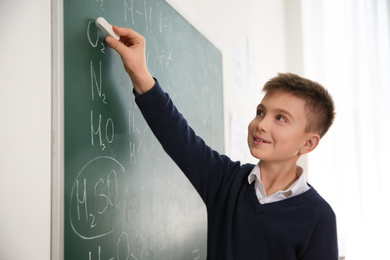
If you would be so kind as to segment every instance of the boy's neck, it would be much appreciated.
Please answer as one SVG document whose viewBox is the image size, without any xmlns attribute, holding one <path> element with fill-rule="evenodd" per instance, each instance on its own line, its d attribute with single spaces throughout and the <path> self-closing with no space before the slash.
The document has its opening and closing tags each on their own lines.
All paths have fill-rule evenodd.
<svg viewBox="0 0 390 260">
<path fill-rule="evenodd" d="M 296 166 L 297 168 L 296 162 L 292 163 L 287 163 L 283 164 L 277 163 L 270 163 L 263 161 L 259 161 L 261 181 L 262 182 L 266 193 L 266 195 L 270 195 L 276 192 L 285 190 L 293 184 L 298 178 L 296 171 Z"/>
</svg>

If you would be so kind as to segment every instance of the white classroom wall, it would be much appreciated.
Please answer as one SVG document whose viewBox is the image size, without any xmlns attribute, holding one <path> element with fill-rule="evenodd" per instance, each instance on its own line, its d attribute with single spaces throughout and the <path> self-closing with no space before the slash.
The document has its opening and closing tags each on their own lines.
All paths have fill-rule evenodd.
<svg viewBox="0 0 390 260">
<path fill-rule="evenodd" d="M 51 17 L 50 0 L 26 1 L 0 0 L 0 27 L 1 31 L 0 50 L 0 131 L 1 140 L 0 161 L 0 176 L 1 180 L 0 197 L 0 259 L 9 260 L 34 259 L 50 259 L 50 211 L 51 189 L 51 75 Z"/>
<path fill-rule="evenodd" d="M 51 222 L 51 115 L 52 111 L 51 84 L 51 0 L 26 1 L 0 0 L 0 28 L 3 36 L 0 42 L 0 133 L 1 137 L 0 176 L 1 180 L 0 197 L 0 259 L 14 260 L 25 259 L 50 260 Z M 223 61 L 225 143 L 226 153 L 232 155 L 233 159 L 250 160 L 246 146 L 247 125 L 254 115 L 256 106 L 261 98 L 261 86 L 278 72 L 289 71 L 301 72 L 299 57 L 291 57 L 286 53 L 299 53 L 300 33 L 291 33 L 291 26 L 300 26 L 290 21 L 299 21 L 295 15 L 299 12 L 299 8 L 290 8 L 291 2 L 299 3 L 299 0 L 243 0 L 238 2 L 229 0 L 169 0 L 168 2 L 192 24 L 222 52 Z M 287 45 L 286 42 L 298 44 Z"/>
</svg>

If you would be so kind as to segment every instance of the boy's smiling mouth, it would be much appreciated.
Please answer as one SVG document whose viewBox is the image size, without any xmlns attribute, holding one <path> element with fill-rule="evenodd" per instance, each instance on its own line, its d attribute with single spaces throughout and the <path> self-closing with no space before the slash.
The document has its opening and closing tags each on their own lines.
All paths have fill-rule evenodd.
<svg viewBox="0 0 390 260">
<path fill-rule="evenodd" d="M 271 143 L 269 142 L 263 138 L 259 136 L 254 136 L 253 139 L 255 142 L 260 143 Z"/>
</svg>

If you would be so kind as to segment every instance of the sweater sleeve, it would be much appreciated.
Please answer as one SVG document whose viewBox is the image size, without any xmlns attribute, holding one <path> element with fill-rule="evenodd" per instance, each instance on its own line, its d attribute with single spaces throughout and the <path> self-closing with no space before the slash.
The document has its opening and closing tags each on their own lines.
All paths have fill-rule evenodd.
<svg viewBox="0 0 390 260">
<path fill-rule="evenodd" d="M 333 210 L 327 202 L 322 199 L 320 203 L 313 203 L 312 205 L 316 213 L 316 223 L 314 227 L 306 250 L 302 258 L 299 259 L 306 260 L 310 260 L 314 259 L 321 260 L 338 260 L 339 258 L 337 235 L 336 217 Z"/>
<path fill-rule="evenodd" d="M 223 178 L 225 178 L 225 173 L 230 171 L 233 166 L 238 166 L 237 163 L 233 163 L 228 157 L 221 155 L 206 145 L 203 139 L 196 135 L 183 116 L 174 105 L 168 94 L 164 92 L 156 79 L 156 85 L 147 92 L 139 95 L 135 93 L 135 100 L 141 112 L 152 131 L 161 144 L 163 148 L 167 153 L 185 174 L 196 189 L 206 204 L 208 200 L 212 200 L 213 195 L 208 187 L 212 186 L 214 190 L 218 190 L 218 187 L 222 185 Z"/>
</svg>

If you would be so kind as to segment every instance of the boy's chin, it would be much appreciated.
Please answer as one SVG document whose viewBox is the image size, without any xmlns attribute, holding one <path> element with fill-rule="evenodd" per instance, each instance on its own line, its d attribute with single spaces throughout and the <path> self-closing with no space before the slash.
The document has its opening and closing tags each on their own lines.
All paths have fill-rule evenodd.
<svg viewBox="0 0 390 260">
<path fill-rule="evenodd" d="M 250 152 L 253 158 L 254 157 L 255 159 L 262 160 L 262 157 L 259 155 L 255 153 Z"/>
</svg>

